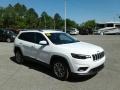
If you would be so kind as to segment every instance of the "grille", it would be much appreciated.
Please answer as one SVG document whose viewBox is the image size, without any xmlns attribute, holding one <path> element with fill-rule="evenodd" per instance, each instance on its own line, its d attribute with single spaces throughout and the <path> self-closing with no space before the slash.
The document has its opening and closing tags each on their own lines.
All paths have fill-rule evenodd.
<svg viewBox="0 0 120 90">
<path fill-rule="evenodd" d="M 93 54 L 92 56 L 94 61 L 97 60 L 98 60 L 104 57 L 104 52 L 100 52 L 102 53 Z"/>
</svg>

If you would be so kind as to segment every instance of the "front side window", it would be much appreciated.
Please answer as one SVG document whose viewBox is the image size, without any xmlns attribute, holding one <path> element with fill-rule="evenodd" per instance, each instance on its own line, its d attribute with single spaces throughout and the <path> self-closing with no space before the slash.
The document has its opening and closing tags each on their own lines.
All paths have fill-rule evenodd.
<svg viewBox="0 0 120 90">
<path fill-rule="evenodd" d="M 67 44 L 72 43 L 79 42 L 79 41 L 75 39 L 68 34 L 64 33 L 46 33 L 46 36 L 50 39 L 52 43 L 57 44 Z"/>
<path fill-rule="evenodd" d="M 38 44 L 39 44 L 39 42 L 44 40 L 47 41 L 45 37 L 41 34 L 39 33 L 35 33 L 35 43 Z"/>
</svg>

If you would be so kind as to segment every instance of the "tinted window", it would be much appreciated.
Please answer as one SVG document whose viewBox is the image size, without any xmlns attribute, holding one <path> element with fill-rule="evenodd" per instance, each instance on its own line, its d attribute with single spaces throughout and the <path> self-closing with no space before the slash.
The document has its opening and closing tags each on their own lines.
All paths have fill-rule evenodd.
<svg viewBox="0 0 120 90">
<path fill-rule="evenodd" d="M 68 34 L 64 33 L 46 33 L 46 36 L 50 39 L 52 43 L 57 44 L 65 44 L 72 43 L 79 42 L 79 41 L 75 39 Z"/>
<path fill-rule="evenodd" d="M 35 33 L 35 43 L 38 44 L 39 44 L 39 42 L 44 40 L 47 41 L 45 37 L 41 34 L 39 33 Z"/>
<path fill-rule="evenodd" d="M 24 40 L 29 42 L 33 42 L 34 44 L 35 40 L 35 37 L 34 39 L 35 34 L 32 32 L 25 32 L 27 33 L 22 33 L 19 37 L 19 39 Z"/>
<path fill-rule="evenodd" d="M 96 29 L 105 28 L 105 24 L 97 24 L 96 27 Z"/>
<path fill-rule="evenodd" d="M 105 26 L 109 27 L 113 27 L 115 25 L 111 24 L 108 24 Z"/>
<path fill-rule="evenodd" d="M 3 32 L 4 31 L 0 30 L 0 34 L 3 34 Z"/>
<path fill-rule="evenodd" d="M 115 25 L 115 27 L 120 28 L 120 25 Z"/>
</svg>

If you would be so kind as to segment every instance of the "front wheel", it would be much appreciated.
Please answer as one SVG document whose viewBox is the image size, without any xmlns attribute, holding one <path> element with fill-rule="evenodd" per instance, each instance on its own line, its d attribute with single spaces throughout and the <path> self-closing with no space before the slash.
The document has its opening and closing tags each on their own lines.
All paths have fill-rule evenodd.
<svg viewBox="0 0 120 90">
<path fill-rule="evenodd" d="M 52 66 L 52 69 L 55 76 L 57 78 L 60 80 L 67 80 L 69 75 L 69 71 L 68 67 L 64 62 L 60 61 L 55 61 Z"/>
</svg>

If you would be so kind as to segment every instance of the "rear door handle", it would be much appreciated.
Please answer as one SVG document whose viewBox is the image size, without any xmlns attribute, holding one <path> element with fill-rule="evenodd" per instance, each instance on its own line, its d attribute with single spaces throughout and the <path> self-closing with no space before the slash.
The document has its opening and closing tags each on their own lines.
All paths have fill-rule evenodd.
<svg viewBox="0 0 120 90">
<path fill-rule="evenodd" d="M 22 43 L 18 43 L 21 45 L 22 45 Z"/>
</svg>

